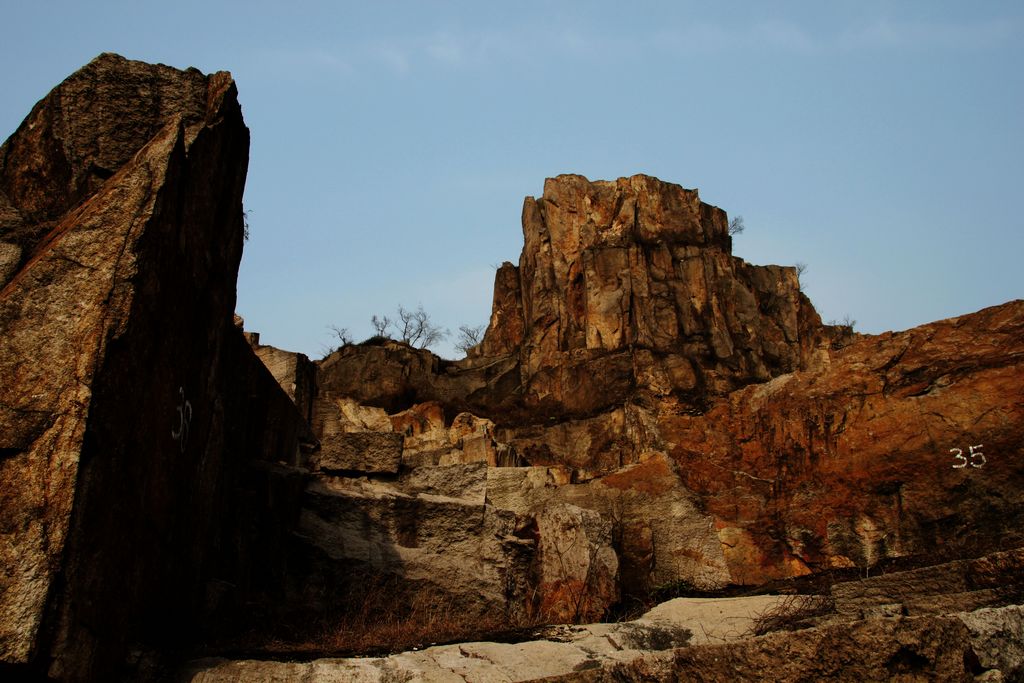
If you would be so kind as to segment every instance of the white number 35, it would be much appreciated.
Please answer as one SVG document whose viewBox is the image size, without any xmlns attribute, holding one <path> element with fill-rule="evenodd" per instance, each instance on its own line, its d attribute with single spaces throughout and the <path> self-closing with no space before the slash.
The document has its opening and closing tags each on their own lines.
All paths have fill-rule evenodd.
<svg viewBox="0 0 1024 683">
<path fill-rule="evenodd" d="M 955 455 L 953 456 L 957 463 L 951 466 L 955 469 L 961 469 L 967 467 L 969 463 L 973 468 L 982 468 L 987 461 L 984 455 L 981 451 L 983 444 L 973 446 L 969 446 L 969 457 L 963 455 L 962 449 L 958 448 L 952 448 L 948 451 Z"/>
</svg>

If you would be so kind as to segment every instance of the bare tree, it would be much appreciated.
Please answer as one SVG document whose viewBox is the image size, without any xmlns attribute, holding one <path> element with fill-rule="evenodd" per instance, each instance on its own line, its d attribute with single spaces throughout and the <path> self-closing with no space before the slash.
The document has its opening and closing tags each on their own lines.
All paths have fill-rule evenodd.
<svg viewBox="0 0 1024 683">
<path fill-rule="evenodd" d="M 459 337 L 455 344 L 455 348 L 463 354 L 468 354 L 469 350 L 477 345 L 481 342 L 486 326 L 482 325 L 473 327 L 468 325 L 461 325 L 459 328 Z"/>
<path fill-rule="evenodd" d="M 398 320 L 395 325 L 402 341 L 418 348 L 426 348 L 442 340 L 448 336 L 449 332 L 445 329 L 433 324 L 421 305 L 414 311 L 409 311 L 399 304 L 398 311 Z"/>
<path fill-rule="evenodd" d="M 738 215 L 730 221 L 728 228 L 728 233 L 732 236 L 740 234 L 744 232 L 745 228 L 744 220 L 742 215 Z"/>
<path fill-rule="evenodd" d="M 797 281 L 798 287 L 801 292 L 805 291 L 804 288 L 803 275 L 806 271 L 808 267 L 806 263 L 802 262 L 797 262 L 793 265 L 796 272 L 798 283 Z"/>
<path fill-rule="evenodd" d="M 373 315 L 371 319 L 371 323 L 375 331 L 375 336 L 386 337 L 390 337 L 390 329 L 394 323 L 386 316 L 380 317 Z"/>
<path fill-rule="evenodd" d="M 415 310 L 409 310 L 399 305 L 397 311 L 397 317 L 393 319 L 386 316 L 372 315 L 371 324 L 375 332 L 375 336 L 398 340 L 421 349 L 426 348 L 446 338 L 449 334 L 448 330 L 432 323 L 429 316 L 420 304 Z"/>
<path fill-rule="evenodd" d="M 321 345 L 321 349 L 324 357 L 328 356 L 342 347 L 354 343 L 347 328 L 338 326 L 333 324 L 328 326 L 332 338 L 330 343 Z"/>
</svg>

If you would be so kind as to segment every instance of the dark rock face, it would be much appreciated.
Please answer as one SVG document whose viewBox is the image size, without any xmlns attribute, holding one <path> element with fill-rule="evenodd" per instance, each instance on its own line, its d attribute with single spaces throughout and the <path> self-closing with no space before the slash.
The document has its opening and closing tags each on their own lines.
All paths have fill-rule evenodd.
<svg viewBox="0 0 1024 683">
<path fill-rule="evenodd" d="M 403 439 L 400 433 L 359 432 L 329 435 L 322 438 L 320 450 L 312 463 L 321 470 L 338 472 L 343 471 L 397 474 L 401 465 Z"/>
<path fill-rule="evenodd" d="M 315 366 L 304 354 L 289 352 L 270 346 L 258 344 L 259 333 L 248 333 L 255 341 L 253 347 L 256 354 L 278 382 L 287 395 L 291 398 L 306 421 L 311 424 L 313 420 L 313 403 L 317 394 L 317 375 Z"/>
<path fill-rule="evenodd" d="M 171 647 L 189 632 L 181 626 L 203 609 L 204 582 L 219 569 L 215 542 L 226 529 L 224 487 L 244 459 L 294 460 L 304 423 L 232 324 L 235 279 L 243 242 L 241 206 L 249 139 L 230 75 L 180 71 L 102 55 L 51 92 L 0 150 L 0 239 L 9 255 L 0 300 L 0 371 L 7 379 L 0 388 L 0 617 L 0 660 L 66 680 L 96 680 L 119 670 L 130 643 L 159 643 Z M 263 398 L 240 398 L 234 390 L 259 384 Z M 263 410 L 272 418 L 259 424 L 246 414 Z"/>
</svg>

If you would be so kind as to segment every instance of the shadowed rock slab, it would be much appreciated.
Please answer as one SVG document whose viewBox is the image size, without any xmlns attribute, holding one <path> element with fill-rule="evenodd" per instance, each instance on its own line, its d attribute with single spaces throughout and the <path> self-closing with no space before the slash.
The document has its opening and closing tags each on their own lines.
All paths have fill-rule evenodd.
<svg viewBox="0 0 1024 683">
<path fill-rule="evenodd" d="M 403 434 L 390 432 L 354 432 L 328 435 L 322 439 L 320 451 L 313 457 L 313 465 L 322 470 L 335 472 L 346 471 L 373 473 L 397 473 L 401 464 L 402 456 Z"/>
</svg>

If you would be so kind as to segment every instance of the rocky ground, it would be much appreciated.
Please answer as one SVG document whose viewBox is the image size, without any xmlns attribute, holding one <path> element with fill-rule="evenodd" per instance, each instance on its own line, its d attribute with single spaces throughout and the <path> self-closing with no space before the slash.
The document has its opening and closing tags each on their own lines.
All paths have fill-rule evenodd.
<svg viewBox="0 0 1024 683">
<path fill-rule="evenodd" d="M 497 269 L 491 322 L 481 343 L 456 362 L 387 338 L 345 345 L 320 361 L 262 344 L 233 312 L 244 231 L 241 201 L 250 140 L 230 75 L 183 71 L 102 55 L 55 88 L 0 148 L 0 396 L 0 675 L 39 680 L 743 680 L 1019 680 L 1021 676 L 1021 548 L 1024 544 L 1024 301 L 1014 301 L 902 332 L 870 336 L 821 322 L 792 267 L 751 265 L 732 255 L 727 214 L 687 189 L 646 176 L 594 182 L 573 174 L 547 180 L 543 195 L 523 202 L 523 254 Z M 375 654 L 363 659 L 324 658 L 348 653 Z M 482 632 L 508 642 L 477 643 Z"/>
<path fill-rule="evenodd" d="M 824 595 L 771 595 L 741 598 L 679 598 L 661 604 L 634 621 L 540 628 L 535 639 L 516 643 L 472 642 L 438 646 L 383 657 L 314 659 L 302 662 L 208 659 L 191 662 L 181 674 L 181 680 L 199 683 L 258 680 L 480 682 L 573 681 L 724 681 L 747 680 L 800 681 L 820 680 L 879 681 L 897 680 L 990 681 L 1024 681 L 1024 551 L 1013 552 L 836 584 Z"/>
</svg>

